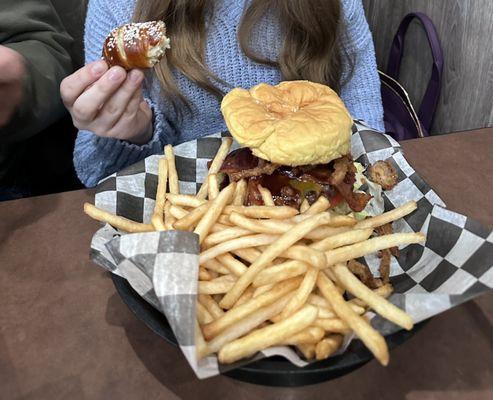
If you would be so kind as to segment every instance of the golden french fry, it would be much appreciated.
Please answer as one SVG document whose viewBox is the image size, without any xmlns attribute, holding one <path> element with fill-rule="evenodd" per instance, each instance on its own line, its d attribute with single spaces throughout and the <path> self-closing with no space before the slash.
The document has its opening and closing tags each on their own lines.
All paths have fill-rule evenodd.
<svg viewBox="0 0 493 400">
<path fill-rule="evenodd" d="M 210 247 L 230 240 L 248 235 L 252 235 L 252 232 L 243 228 L 235 227 L 228 227 L 228 228 L 209 234 L 203 242 L 205 246 Z"/>
<path fill-rule="evenodd" d="M 253 232 L 261 233 L 276 234 L 282 234 L 293 228 L 295 224 L 294 223 L 275 219 L 270 220 L 270 219 L 261 220 L 251 219 L 239 213 L 233 212 L 229 217 L 230 222 L 238 226 L 249 230 Z"/>
<path fill-rule="evenodd" d="M 202 303 L 197 302 L 196 307 L 196 316 L 198 321 L 200 325 L 203 325 L 212 322 L 214 319 L 207 309 L 201 304 Z"/>
<path fill-rule="evenodd" d="M 305 213 L 310 207 L 310 205 L 307 199 L 305 198 L 302 202 L 300 208 L 300 213 Z"/>
<path fill-rule="evenodd" d="M 308 297 L 313 290 L 317 281 L 318 271 L 317 269 L 310 267 L 307 271 L 304 277 L 302 282 L 293 296 L 282 312 L 281 314 L 281 318 L 284 319 L 288 317 L 304 306 L 306 302 Z"/>
<path fill-rule="evenodd" d="M 278 236 L 274 235 L 260 234 L 256 234 L 258 235 L 245 236 L 225 242 L 219 244 L 206 250 L 200 254 L 199 258 L 199 262 L 202 263 L 209 260 L 217 257 L 222 254 L 230 252 L 234 252 L 235 250 L 249 248 L 272 243 L 278 240 Z"/>
<path fill-rule="evenodd" d="M 199 360 L 208 354 L 207 344 L 206 343 L 202 335 L 202 333 L 198 322 L 196 319 L 195 324 L 195 344 L 197 360 Z"/>
<path fill-rule="evenodd" d="M 219 149 L 210 166 L 209 170 L 209 174 L 217 174 L 219 171 L 230 149 L 232 142 L 232 138 L 224 138 Z M 196 196 L 199 199 L 205 199 L 208 193 L 208 180 L 207 178 L 203 184 L 202 184 L 200 189 Z"/>
<path fill-rule="evenodd" d="M 325 332 L 322 328 L 314 326 L 310 326 L 304 330 L 294 335 L 286 340 L 279 344 L 286 345 L 313 344 L 317 343 L 325 336 Z"/>
<path fill-rule="evenodd" d="M 245 179 L 241 179 L 241 180 L 237 182 L 237 184 L 235 192 L 233 201 L 233 205 L 238 206 L 243 206 L 245 202 L 247 190 L 247 183 Z"/>
<path fill-rule="evenodd" d="M 218 281 L 213 280 L 209 281 L 198 281 L 198 294 L 221 294 L 225 293 L 230 290 L 233 285 L 234 285 L 234 281 L 230 280 L 226 280 Z"/>
<path fill-rule="evenodd" d="M 224 214 L 228 215 L 235 212 L 236 213 L 244 215 L 248 217 L 257 218 L 264 218 L 283 219 L 292 217 L 298 214 L 298 210 L 291 207 L 285 206 L 239 206 L 232 205 L 225 207 Z"/>
<path fill-rule="evenodd" d="M 379 361 L 383 365 L 387 365 L 389 360 L 389 354 L 387 345 L 382 335 L 377 331 L 363 318 L 354 312 L 346 302 L 342 296 L 337 290 L 333 282 L 324 274 L 320 273 L 317 280 L 317 285 L 322 294 L 331 304 L 334 311 L 355 333 L 363 342 Z"/>
<path fill-rule="evenodd" d="M 199 302 L 203 305 L 210 314 L 214 320 L 215 319 L 221 317 L 224 313 L 224 311 L 222 310 L 211 296 L 206 294 L 199 294 L 198 297 Z"/>
<path fill-rule="evenodd" d="M 212 200 L 208 209 L 204 215 L 195 228 L 194 233 L 199 234 L 199 243 L 202 243 L 208 234 L 211 228 L 215 223 L 221 214 L 226 205 L 231 201 L 234 191 L 235 187 L 235 183 L 232 183 L 220 192 L 216 199 Z"/>
<path fill-rule="evenodd" d="M 205 281 L 209 281 L 213 279 L 213 277 L 208 271 L 201 267 L 200 269 L 199 267 L 199 280 Z"/>
<path fill-rule="evenodd" d="M 350 245 L 331 250 L 326 253 L 327 259 L 327 265 L 332 265 L 367 255 L 374 252 L 396 246 L 415 243 L 419 243 L 425 241 L 425 236 L 421 233 L 393 233 L 395 234 L 384 235 L 369 239 L 365 241 Z"/>
<path fill-rule="evenodd" d="M 244 273 L 246 272 L 247 268 L 242 262 L 236 259 L 228 253 L 226 253 L 217 257 L 217 260 L 231 273 L 236 276 L 240 276 Z"/>
<path fill-rule="evenodd" d="M 220 215 L 220 216 L 217 221 L 220 223 L 225 225 L 231 227 L 233 226 L 230 221 L 228 215 Z"/>
<path fill-rule="evenodd" d="M 306 235 L 307 240 L 308 239 L 315 240 L 321 240 L 327 238 L 327 237 L 350 231 L 353 228 L 346 226 L 338 227 L 326 226 L 322 226 L 315 229 Z"/>
<path fill-rule="evenodd" d="M 411 201 L 401 206 L 377 216 L 368 218 L 364 220 L 357 223 L 355 227 L 356 229 L 373 228 L 387 224 L 403 217 L 409 214 L 414 211 L 417 207 L 417 203 L 415 201 Z"/>
<path fill-rule="evenodd" d="M 104 210 L 100 209 L 93 205 L 89 203 L 84 203 L 84 212 L 90 217 L 101 222 L 109 223 L 113 227 L 128 233 L 149 232 L 154 231 L 153 225 L 149 224 L 138 223 L 123 217 L 112 214 Z"/>
<path fill-rule="evenodd" d="M 409 330 L 413 328 L 413 320 L 408 314 L 374 292 L 366 286 L 355 276 L 349 270 L 344 264 L 338 264 L 331 267 L 331 268 L 336 277 L 337 280 L 345 289 L 356 297 L 362 299 L 370 308 L 383 317 L 397 325 Z"/>
<path fill-rule="evenodd" d="M 184 217 L 174 222 L 174 229 L 187 231 L 191 229 L 204 215 L 210 207 L 210 203 L 206 203 L 191 211 Z"/>
<path fill-rule="evenodd" d="M 315 356 L 315 344 L 299 344 L 296 346 L 298 349 L 303 355 L 306 360 L 310 360 L 314 358 Z"/>
<path fill-rule="evenodd" d="M 225 345 L 258 327 L 264 322 L 280 312 L 289 299 L 290 295 L 288 293 L 271 304 L 267 305 L 256 310 L 250 314 L 231 325 L 211 340 L 209 341 L 208 346 L 210 352 L 217 352 Z"/>
<path fill-rule="evenodd" d="M 202 200 L 198 199 L 194 196 L 182 194 L 167 194 L 166 199 L 172 204 L 176 206 L 182 206 L 187 207 L 196 208 L 204 204 L 208 204 L 207 200 Z"/>
<path fill-rule="evenodd" d="M 264 205 L 267 206 L 275 206 L 275 204 L 271 193 L 268 189 L 263 187 L 260 185 L 258 185 L 258 190 L 259 190 L 263 200 Z"/>
<path fill-rule="evenodd" d="M 316 318 L 318 312 L 316 308 L 310 305 L 306 306 L 290 317 L 282 321 L 257 330 L 241 338 L 230 342 L 220 349 L 218 356 L 220 362 L 226 364 L 234 362 L 238 360 L 252 355 L 259 351 L 282 342 L 311 325 Z"/>
<path fill-rule="evenodd" d="M 329 201 L 326 197 L 322 196 L 321 196 L 309 207 L 310 208 L 303 213 L 306 215 L 314 215 L 324 211 L 328 210 L 330 206 L 330 202 Z"/>
<path fill-rule="evenodd" d="M 323 329 L 327 332 L 345 334 L 350 332 L 350 328 L 347 323 L 338 318 L 317 318 L 313 325 L 317 326 Z"/>
<path fill-rule="evenodd" d="M 373 231 L 371 228 L 366 229 L 356 229 L 346 232 L 337 234 L 326 238 L 310 245 L 311 248 L 321 251 L 326 251 L 334 249 L 339 247 L 348 245 L 360 242 L 365 240 L 369 238 Z"/>
<path fill-rule="evenodd" d="M 239 249 L 231 252 L 233 253 L 233 254 L 250 263 L 251 264 L 252 263 L 260 256 L 261 252 L 254 248 L 245 248 L 243 249 Z"/>
<path fill-rule="evenodd" d="M 170 213 L 171 203 L 168 201 L 165 202 L 164 211 L 164 221 L 165 225 L 164 225 L 166 230 L 172 230 L 174 229 L 173 225 L 175 221 L 175 217 Z"/>
<path fill-rule="evenodd" d="M 176 219 L 180 219 L 186 216 L 189 212 L 182 208 L 182 207 L 174 205 L 170 205 L 169 210 L 170 215 L 172 216 Z"/>
<path fill-rule="evenodd" d="M 231 307 L 241 295 L 246 288 L 250 285 L 258 274 L 277 257 L 299 240 L 303 238 L 306 233 L 327 222 L 330 217 L 329 213 L 321 213 L 310 217 L 306 220 L 301 222 L 280 237 L 268 247 L 236 282 L 234 286 L 223 298 L 221 302 L 221 307 L 227 309 Z"/>
<path fill-rule="evenodd" d="M 223 275 L 226 275 L 231 273 L 231 271 L 225 266 L 220 262 L 214 259 L 206 262 L 202 264 L 203 267 L 211 271 L 213 271 Z"/>
<path fill-rule="evenodd" d="M 315 349 L 316 359 L 319 360 L 323 360 L 327 358 L 337 351 L 340 347 L 344 338 L 340 335 L 330 335 L 319 342 L 318 342 Z"/>
<path fill-rule="evenodd" d="M 315 249 L 304 245 L 293 245 L 281 254 L 280 257 L 305 262 L 317 268 L 322 269 L 327 267 L 327 263 L 325 254 L 321 251 Z"/>
<path fill-rule="evenodd" d="M 259 273 L 252 283 L 254 287 L 261 287 L 261 286 L 279 282 L 290 278 L 304 274 L 308 268 L 308 264 L 295 260 L 291 260 L 265 269 Z"/>
<path fill-rule="evenodd" d="M 208 196 L 209 200 L 213 200 L 214 199 L 218 196 L 219 192 L 218 178 L 216 174 L 209 174 L 208 179 Z"/>
<path fill-rule="evenodd" d="M 343 215 L 336 214 L 330 211 L 328 211 L 331 217 L 327 222 L 327 226 L 335 228 L 340 227 L 350 227 L 354 226 L 358 221 L 352 217 Z M 298 223 L 312 216 L 306 212 L 305 213 L 291 217 L 290 222 Z"/>
<path fill-rule="evenodd" d="M 253 297 L 254 289 L 252 286 L 249 286 L 240 297 L 234 305 L 233 307 L 236 307 L 245 303 Z"/>
<path fill-rule="evenodd" d="M 179 194 L 179 187 L 178 176 L 175 163 L 175 158 L 172 145 L 165 145 L 164 152 L 167 160 L 168 168 L 169 189 L 169 193 L 174 194 Z"/>
<path fill-rule="evenodd" d="M 151 221 L 155 229 L 161 231 L 165 230 L 164 227 L 164 209 L 166 194 L 168 167 L 167 161 L 165 157 L 160 157 L 158 165 L 158 183 L 157 188 L 155 205 L 153 215 Z"/>
<path fill-rule="evenodd" d="M 268 292 L 276 285 L 274 284 L 268 284 L 256 288 L 253 293 L 253 296 L 251 297 L 255 298 L 263 294 L 264 293 Z"/>
<path fill-rule="evenodd" d="M 229 326 L 235 323 L 260 308 L 272 303 L 293 290 L 298 286 L 301 281 L 298 277 L 281 283 L 272 288 L 269 292 L 264 293 L 256 298 L 252 298 L 243 304 L 229 310 L 221 317 L 203 327 L 204 337 L 208 339 L 217 336 L 220 332 L 224 330 Z"/>
<path fill-rule="evenodd" d="M 391 284 L 387 283 L 378 288 L 374 289 L 373 292 L 378 295 L 384 298 L 388 298 L 392 293 L 393 292 L 393 288 Z M 350 304 L 356 305 L 363 308 L 368 306 L 368 304 L 362 300 L 358 298 L 354 298 L 349 301 Z"/>
</svg>

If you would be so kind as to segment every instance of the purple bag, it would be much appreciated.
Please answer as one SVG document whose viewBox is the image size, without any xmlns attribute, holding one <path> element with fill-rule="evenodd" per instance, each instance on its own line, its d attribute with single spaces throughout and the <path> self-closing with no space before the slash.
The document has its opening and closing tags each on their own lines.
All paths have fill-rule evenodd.
<svg viewBox="0 0 493 400">
<path fill-rule="evenodd" d="M 440 94 L 444 60 L 442 50 L 436 29 L 430 18 L 421 12 L 407 14 L 402 21 L 393 40 L 390 51 L 386 73 L 379 71 L 381 82 L 381 90 L 384 113 L 385 132 L 398 141 L 428 136 L 436 109 Z M 433 59 L 432 74 L 418 112 L 414 108 L 406 91 L 398 81 L 400 67 L 404 49 L 404 41 L 407 30 L 413 18 L 418 18 L 424 27 L 431 49 Z"/>
</svg>

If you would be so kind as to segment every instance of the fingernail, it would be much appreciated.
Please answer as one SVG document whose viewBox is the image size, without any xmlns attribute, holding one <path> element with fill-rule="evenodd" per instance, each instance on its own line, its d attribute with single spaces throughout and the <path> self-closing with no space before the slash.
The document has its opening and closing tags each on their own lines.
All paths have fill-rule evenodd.
<svg viewBox="0 0 493 400">
<path fill-rule="evenodd" d="M 98 75 L 102 74 L 105 71 L 106 67 L 105 63 L 101 62 L 98 62 L 94 64 L 91 69 L 93 73 L 93 74 Z"/>
<path fill-rule="evenodd" d="M 118 68 L 116 68 L 111 70 L 110 70 L 108 78 L 112 81 L 120 81 L 123 77 L 124 74 L 122 70 Z"/>
<path fill-rule="evenodd" d="M 138 71 L 136 70 L 132 70 L 129 75 L 129 79 L 132 83 L 136 83 L 140 82 L 141 78 L 142 78 L 142 74 Z"/>
</svg>

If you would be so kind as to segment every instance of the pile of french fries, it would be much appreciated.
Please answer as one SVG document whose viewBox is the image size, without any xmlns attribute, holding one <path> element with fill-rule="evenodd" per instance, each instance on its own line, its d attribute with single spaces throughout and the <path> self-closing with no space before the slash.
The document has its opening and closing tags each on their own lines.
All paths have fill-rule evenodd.
<svg viewBox="0 0 493 400">
<path fill-rule="evenodd" d="M 392 286 L 388 283 L 374 290 L 369 289 L 346 266 L 348 261 L 388 248 L 425 241 L 422 233 L 398 233 L 372 237 L 375 228 L 392 222 L 412 212 L 417 207 L 414 201 L 388 212 L 360 221 L 348 216 L 337 215 L 330 211 L 330 202 L 323 196 L 311 205 L 304 203 L 299 211 L 290 207 L 275 205 L 270 192 L 265 188 L 260 189 L 265 206 L 244 206 L 247 186 L 246 181 L 233 182 L 219 191 L 218 172 L 231 146 L 231 140 L 225 138 L 210 167 L 207 179 L 196 196 L 180 194 L 172 146 L 165 146 L 165 156 L 159 160 L 158 183 L 155 207 L 150 224 L 138 223 L 106 212 L 86 203 L 83 210 L 92 218 L 105 222 L 124 232 L 183 230 L 197 233 L 201 247 L 196 315 L 196 345 L 198 359 L 217 353 L 220 363 L 230 363 L 249 357 L 266 348 L 283 345 L 293 346 L 307 359 L 326 359 L 341 347 L 344 335 L 354 332 L 381 363 L 387 365 L 389 358 L 388 348 L 382 335 L 370 325 L 365 315 L 369 309 L 404 329 L 410 330 L 414 325 L 411 317 L 385 299 L 392 293 Z"/>
</svg>

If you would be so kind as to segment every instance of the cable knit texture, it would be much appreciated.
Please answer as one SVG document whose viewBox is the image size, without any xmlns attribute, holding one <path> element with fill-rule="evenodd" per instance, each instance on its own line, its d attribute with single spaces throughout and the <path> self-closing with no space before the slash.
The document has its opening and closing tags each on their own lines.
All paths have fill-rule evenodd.
<svg viewBox="0 0 493 400">
<path fill-rule="evenodd" d="M 150 142 L 141 146 L 115 139 L 99 137 L 88 131 L 79 131 L 74 152 L 74 164 L 79 177 L 86 186 L 93 186 L 104 177 L 153 154 L 162 153 L 163 146 L 170 143 L 174 145 L 211 134 L 226 129 L 217 99 L 176 71 L 175 75 L 179 88 L 191 102 L 194 110 L 193 114 L 185 114 L 181 120 L 173 113 L 170 104 L 161 95 L 158 79 L 148 70 L 143 94 L 153 110 L 154 134 Z M 383 131 L 383 112 L 373 43 L 362 5 L 361 0 L 342 0 L 344 27 L 340 44 L 352 57 L 354 65 L 350 76 L 348 64 L 344 66 L 342 79 L 345 83 L 341 90 L 341 96 L 353 117 L 364 120 L 375 129 Z M 261 82 L 276 84 L 281 81 L 280 71 L 276 68 L 260 65 L 250 60 L 241 52 L 236 36 L 243 9 L 249 0 L 221 0 L 216 2 L 214 18 L 207 21 L 206 63 L 215 74 L 230 85 L 220 88 L 226 92 L 233 87 L 249 88 Z M 102 46 L 106 36 L 113 28 L 131 21 L 136 0 L 90 0 L 85 27 L 85 51 L 86 63 L 100 59 Z M 278 23 L 272 15 L 266 15 L 258 26 L 252 37 L 253 47 L 258 53 L 276 60 L 282 41 Z"/>
</svg>

